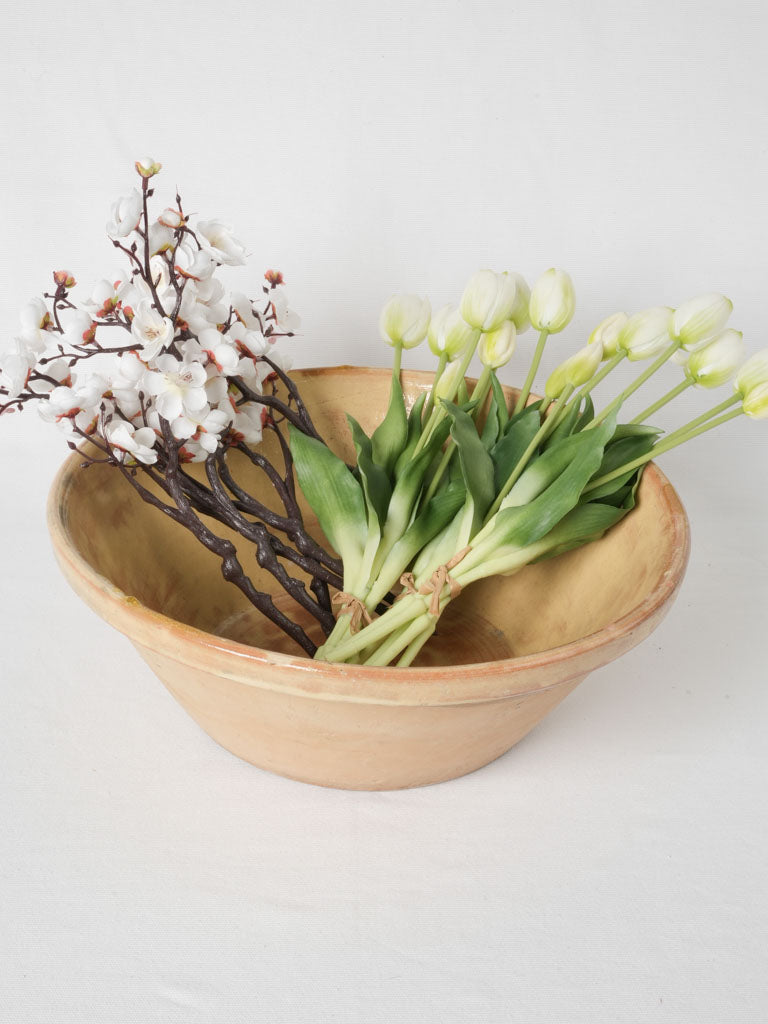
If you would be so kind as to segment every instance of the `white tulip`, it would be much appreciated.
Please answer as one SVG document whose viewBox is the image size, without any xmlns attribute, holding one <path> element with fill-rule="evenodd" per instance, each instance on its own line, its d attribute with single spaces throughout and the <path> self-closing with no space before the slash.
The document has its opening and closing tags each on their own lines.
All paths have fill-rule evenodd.
<svg viewBox="0 0 768 1024">
<path fill-rule="evenodd" d="M 710 293 L 696 297 L 684 303 L 674 311 L 671 328 L 672 337 L 680 340 L 684 348 L 691 350 L 722 332 L 733 308 L 731 300 L 719 293 Z"/>
<path fill-rule="evenodd" d="M 587 343 L 592 344 L 599 343 L 602 347 L 602 359 L 612 358 L 619 353 L 619 337 L 629 318 L 625 312 L 618 312 L 607 317 L 596 326 L 590 335 Z"/>
<path fill-rule="evenodd" d="M 438 357 L 444 352 L 449 359 L 453 360 L 463 353 L 478 340 L 479 331 L 465 322 L 457 308 L 449 304 L 438 310 L 431 319 L 428 331 L 428 343 L 433 353 Z"/>
<path fill-rule="evenodd" d="M 737 374 L 734 382 L 735 390 L 742 396 L 744 412 L 750 417 L 759 419 L 768 418 L 768 349 L 755 354 L 743 364 Z"/>
<path fill-rule="evenodd" d="M 498 369 L 507 364 L 514 353 L 517 333 L 515 325 L 511 320 L 505 322 L 493 332 L 487 332 L 482 334 L 478 348 L 478 355 L 482 364 L 491 369 Z"/>
<path fill-rule="evenodd" d="M 532 290 L 529 309 L 531 324 L 539 331 L 545 330 L 549 333 L 559 333 L 571 322 L 575 309 L 575 293 L 571 277 L 565 272 L 555 268 L 551 268 L 538 278 Z"/>
<path fill-rule="evenodd" d="M 448 365 L 434 387 L 434 392 L 436 403 L 442 399 L 452 400 L 456 393 L 463 377 L 462 368 L 462 360 L 458 359 Z"/>
<path fill-rule="evenodd" d="M 735 378 L 734 384 L 735 390 L 743 396 L 752 389 L 768 384 L 768 349 L 764 349 L 751 356 L 740 368 Z"/>
<path fill-rule="evenodd" d="M 493 331 L 510 318 L 516 307 L 518 288 L 518 283 L 515 275 L 495 272 L 491 270 L 481 270 L 473 274 L 465 287 L 460 304 L 460 313 L 465 322 L 475 329 L 487 332 Z"/>
<path fill-rule="evenodd" d="M 514 280 L 516 285 L 515 303 L 508 318 L 515 324 L 517 334 L 523 333 L 531 326 L 530 315 L 530 305 L 531 291 L 526 281 L 519 273 L 512 271 L 505 271 L 504 274 Z"/>
<path fill-rule="evenodd" d="M 699 386 L 706 388 L 718 387 L 730 380 L 744 360 L 745 350 L 742 333 L 732 329 L 728 329 L 707 344 L 691 352 L 686 364 L 686 375 Z"/>
<path fill-rule="evenodd" d="M 565 360 L 552 372 L 545 385 L 545 394 L 548 399 L 553 400 L 559 398 L 568 386 L 576 388 L 586 384 L 594 375 L 602 359 L 602 344 L 598 341 L 590 343 Z"/>
<path fill-rule="evenodd" d="M 421 344 L 427 334 L 431 316 L 431 307 L 428 299 L 409 294 L 393 295 L 382 309 L 379 321 L 379 328 L 382 339 L 388 344 L 409 349 Z"/>
<path fill-rule="evenodd" d="M 630 360 L 635 361 L 653 357 L 659 354 L 671 344 L 672 339 L 670 335 L 672 311 L 669 307 L 653 307 L 629 317 L 619 334 L 618 347 L 625 350 Z"/>
</svg>

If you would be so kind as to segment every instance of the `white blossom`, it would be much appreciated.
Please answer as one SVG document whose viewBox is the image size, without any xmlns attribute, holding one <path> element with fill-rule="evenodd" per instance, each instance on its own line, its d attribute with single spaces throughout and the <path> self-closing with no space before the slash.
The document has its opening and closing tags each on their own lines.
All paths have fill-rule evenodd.
<svg viewBox="0 0 768 1024">
<path fill-rule="evenodd" d="M 245 248 L 233 235 L 230 228 L 217 220 L 197 222 L 196 231 L 201 247 L 215 260 L 219 263 L 232 266 L 244 265 L 246 252 Z"/>
<path fill-rule="evenodd" d="M 208 404 L 205 388 L 207 377 L 205 369 L 199 362 L 183 363 L 172 355 L 166 353 L 155 360 L 156 371 L 147 371 L 144 380 L 147 392 L 155 398 L 155 405 L 159 414 L 167 420 L 172 421 L 183 415 L 193 415 L 201 411 Z"/>
<path fill-rule="evenodd" d="M 151 361 L 162 350 L 166 348 L 172 340 L 174 335 L 174 329 L 172 321 L 167 317 L 161 316 L 148 300 L 142 300 L 135 311 L 131 326 L 131 333 L 141 348 L 144 361 Z"/>
<path fill-rule="evenodd" d="M 176 250 L 175 261 L 175 268 L 182 276 L 197 281 L 204 281 L 211 277 L 216 269 L 216 263 L 207 252 L 194 246 L 193 242 L 185 237 Z"/>
<path fill-rule="evenodd" d="M 9 399 L 16 399 L 26 387 L 30 371 L 35 364 L 34 356 L 27 352 L 18 350 L 8 352 L 0 355 L 0 385 L 7 391 Z"/>
<path fill-rule="evenodd" d="M 145 464 L 154 464 L 157 460 L 157 453 L 153 450 L 157 439 L 155 431 L 149 427 L 143 427 L 137 428 L 131 423 L 118 418 L 114 418 L 104 425 L 104 436 L 111 448 L 116 449 L 116 453 L 122 462 L 136 461 Z"/>
<path fill-rule="evenodd" d="M 106 230 L 109 236 L 116 239 L 128 237 L 138 226 L 143 212 L 143 203 L 141 193 L 135 188 L 129 195 L 119 198 L 113 205 L 111 211 L 111 221 L 107 223 Z"/>
<path fill-rule="evenodd" d="M 235 374 L 239 361 L 239 357 L 234 345 L 230 343 L 226 336 L 213 328 L 208 328 L 199 334 L 199 343 L 203 351 L 210 359 L 220 373 L 229 376 Z"/>
</svg>

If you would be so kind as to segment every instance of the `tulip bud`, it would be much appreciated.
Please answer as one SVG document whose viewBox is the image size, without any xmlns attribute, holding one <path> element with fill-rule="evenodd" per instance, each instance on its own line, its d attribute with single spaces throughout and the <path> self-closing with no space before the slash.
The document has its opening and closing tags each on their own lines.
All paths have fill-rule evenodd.
<svg viewBox="0 0 768 1024">
<path fill-rule="evenodd" d="M 575 308 L 575 293 L 571 277 L 562 270 L 551 268 L 539 277 L 532 290 L 529 308 L 531 323 L 538 330 L 545 330 L 549 333 L 557 333 L 563 330 L 572 319 Z"/>
<path fill-rule="evenodd" d="M 162 164 L 153 160 L 152 158 L 143 158 L 135 162 L 135 167 L 138 173 L 144 178 L 150 178 L 157 174 L 161 170 Z"/>
<path fill-rule="evenodd" d="M 714 388 L 726 383 L 734 374 L 744 360 L 745 348 L 741 332 L 729 328 L 707 344 L 690 353 L 686 366 L 686 374 L 694 383 L 706 388 Z"/>
<path fill-rule="evenodd" d="M 618 341 L 621 331 L 629 319 L 628 315 L 624 312 L 618 312 L 606 318 L 597 325 L 589 336 L 588 343 L 593 344 L 601 343 L 602 347 L 602 355 L 603 359 L 613 358 L 619 351 Z"/>
<path fill-rule="evenodd" d="M 671 329 L 673 337 L 680 340 L 684 348 L 691 350 L 722 332 L 733 308 L 732 302 L 726 297 L 718 293 L 710 293 L 695 298 L 684 303 L 674 311 Z"/>
<path fill-rule="evenodd" d="M 457 308 L 449 304 L 443 307 L 433 316 L 429 326 L 428 335 L 428 343 L 433 353 L 438 357 L 444 352 L 451 361 L 456 358 L 476 342 L 479 332 L 466 323 Z"/>
<path fill-rule="evenodd" d="M 487 332 L 482 335 L 478 349 L 479 358 L 483 365 L 491 369 L 498 369 L 507 364 L 511 358 L 515 348 L 517 331 L 514 323 L 510 320 L 503 323 L 499 328 L 492 332 Z"/>
<path fill-rule="evenodd" d="M 460 308 L 461 316 L 471 327 L 486 332 L 493 331 L 511 316 L 516 304 L 518 284 L 515 277 L 509 274 L 497 273 L 491 270 L 481 270 L 473 274 L 466 286 L 461 299 Z"/>
<path fill-rule="evenodd" d="M 740 368 L 736 376 L 734 383 L 735 390 L 743 396 L 754 389 L 768 384 L 768 348 L 752 355 Z"/>
<path fill-rule="evenodd" d="M 568 386 L 575 388 L 587 383 L 594 375 L 602 359 L 602 349 L 599 340 L 584 347 L 557 366 L 548 379 L 545 388 L 545 394 L 548 399 L 553 400 L 559 398 Z"/>
<path fill-rule="evenodd" d="M 744 413 L 752 418 L 759 419 L 768 418 L 768 382 L 756 386 L 750 390 L 743 398 L 742 406 Z"/>
<path fill-rule="evenodd" d="M 516 286 L 515 304 L 508 318 L 515 324 L 517 334 L 521 334 L 529 328 L 531 324 L 529 311 L 531 291 L 524 278 L 519 273 L 512 271 L 504 271 L 505 275 L 515 280 Z"/>
<path fill-rule="evenodd" d="M 383 307 L 380 317 L 379 326 L 382 339 L 388 344 L 409 349 L 417 346 L 423 341 L 427 333 L 431 315 L 431 307 L 428 299 L 422 299 L 414 295 L 394 295 Z"/>
<path fill-rule="evenodd" d="M 670 333 L 672 310 L 668 307 L 652 307 L 628 318 L 619 335 L 617 346 L 625 350 L 630 360 L 635 361 L 653 357 L 661 353 L 672 341 Z"/>
<path fill-rule="evenodd" d="M 462 377 L 462 360 L 458 359 L 448 365 L 438 380 L 434 388 L 434 393 L 436 402 L 442 399 L 451 400 L 456 393 L 460 384 Z"/>
</svg>

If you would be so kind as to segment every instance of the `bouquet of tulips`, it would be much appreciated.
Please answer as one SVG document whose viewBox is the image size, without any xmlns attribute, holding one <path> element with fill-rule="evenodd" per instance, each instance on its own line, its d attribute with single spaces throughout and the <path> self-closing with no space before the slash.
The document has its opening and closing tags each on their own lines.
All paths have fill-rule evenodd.
<svg viewBox="0 0 768 1024">
<path fill-rule="evenodd" d="M 618 312 L 597 325 L 586 345 L 558 366 L 546 382 L 544 399 L 531 399 L 531 390 L 548 336 L 566 328 L 574 313 L 574 290 L 569 276 L 551 268 L 529 289 L 520 274 L 480 270 L 468 282 L 458 307 L 446 306 L 432 317 L 429 303 L 414 296 L 394 296 L 384 308 L 380 324 L 383 339 L 395 348 L 388 413 L 370 438 L 349 418 L 358 461 L 352 470 L 315 440 L 295 433 L 291 441 L 300 484 L 344 566 L 344 590 L 335 596 L 343 614 L 316 657 L 332 661 L 361 661 L 369 665 L 409 665 L 434 632 L 445 607 L 473 580 L 519 571 L 524 566 L 596 540 L 632 510 L 643 468 L 651 459 L 743 413 L 756 418 L 768 416 L 768 351 L 746 360 L 741 333 L 726 327 L 733 304 L 722 294 L 705 294 L 676 308 L 656 307 L 631 316 Z M 735 377 L 735 392 L 700 416 L 666 434 L 646 420 L 690 386 L 711 390 Z M 432 386 L 407 412 L 399 377 L 401 351 L 426 339 L 438 361 Z M 540 333 L 531 364 L 515 403 L 509 404 L 495 372 L 512 358 L 517 334 L 531 325 Z M 629 422 L 618 422 L 623 403 L 671 360 L 682 364 L 682 380 Z M 635 379 L 598 412 L 590 392 L 624 360 L 646 363 Z M 484 369 L 470 393 L 464 375 L 476 352 Z"/>
<path fill-rule="evenodd" d="M 726 326 L 733 306 L 722 294 L 702 295 L 675 308 L 655 307 L 636 314 L 616 313 L 597 325 L 586 344 L 553 370 L 540 400 L 531 394 L 547 338 L 571 323 L 575 301 L 571 278 L 561 270 L 547 270 L 530 289 L 519 273 L 482 270 L 471 276 L 457 307 L 446 306 L 433 315 L 428 301 L 411 295 L 394 296 L 381 312 L 380 332 L 394 353 L 389 406 L 370 437 L 348 416 L 357 460 L 349 466 L 327 446 L 274 342 L 294 334 L 299 320 L 288 308 L 280 272 L 268 271 L 257 299 L 226 292 L 216 276 L 222 266 L 244 264 L 245 248 L 218 219 L 191 223 L 179 196 L 153 220 L 148 209 L 160 164 L 145 159 L 135 164 L 142 186 L 116 202 L 106 231 L 128 261 L 126 273 L 97 285 L 88 301 L 78 305 L 70 298 L 75 278 L 67 271 L 54 272 L 55 289 L 24 308 L 21 333 L 0 359 L 0 414 L 36 405 L 44 418 L 60 426 L 87 466 L 100 462 L 114 466 L 142 498 L 191 533 L 220 560 L 223 575 L 309 655 L 326 661 L 409 666 L 432 636 L 445 607 L 468 585 L 597 540 L 633 508 L 643 468 L 652 459 L 737 416 L 768 417 L 768 350 L 746 359 L 742 334 Z M 237 533 L 294 602 L 317 620 L 326 638 L 318 648 L 301 625 L 254 584 L 240 549 L 215 529 L 218 523 Z M 714 389 L 734 380 L 729 397 L 667 434 L 647 421 L 688 387 Z M 432 386 L 408 409 L 400 380 L 401 352 L 426 340 L 437 361 Z M 522 387 L 510 403 L 496 373 L 514 354 L 517 335 L 532 326 L 540 335 Z M 620 419 L 625 401 L 669 363 L 680 364 L 681 379 L 629 422 Z M 598 411 L 591 392 L 624 360 L 644 365 L 631 383 Z M 265 474 L 277 495 L 277 511 L 248 491 L 240 473 L 245 463 Z M 302 521 L 297 485 L 316 515 L 328 545 L 311 536 Z M 265 430 L 278 438 L 279 466 L 259 448 Z M 464 378 L 475 355 L 484 369 L 472 388 Z"/>
</svg>

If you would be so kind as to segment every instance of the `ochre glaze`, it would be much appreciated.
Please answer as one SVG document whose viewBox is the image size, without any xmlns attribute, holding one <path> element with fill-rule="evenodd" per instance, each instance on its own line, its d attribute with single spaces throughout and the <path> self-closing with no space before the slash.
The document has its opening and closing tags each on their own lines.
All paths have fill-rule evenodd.
<svg viewBox="0 0 768 1024">
<path fill-rule="evenodd" d="M 442 620 L 440 630 L 416 666 L 406 669 L 322 664 L 290 652 L 289 642 L 256 615 L 238 590 L 223 580 L 217 559 L 188 534 L 138 498 L 116 471 L 99 465 L 82 470 L 76 453 L 65 462 L 50 493 L 49 525 L 57 558 L 72 587 L 97 613 L 130 638 L 149 665 L 192 717 L 220 744 L 251 763 L 289 777 L 326 786 L 361 789 L 390 789 L 440 782 L 479 768 L 508 750 L 592 670 L 611 661 L 645 638 L 664 616 L 682 580 L 690 546 L 688 524 L 678 496 L 658 468 L 650 464 L 642 480 L 637 508 L 601 541 L 510 576 L 469 586 Z M 320 431 L 339 454 L 351 459 L 353 454 L 341 408 L 351 413 L 370 432 L 386 409 L 390 375 L 388 370 L 342 367 L 294 372 Z M 277 593 L 273 578 L 260 572 L 248 547 L 231 534 L 256 585 Z M 272 501 L 268 484 L 250 464 L 235 467 L 246 483 L 263 501 Z M 428 373 L 404 373 L 403 379 L 410 403 L 432 380 Z M 316 534 L 317 527 L 307 510 L 307 520 Z"/>
</svg>

